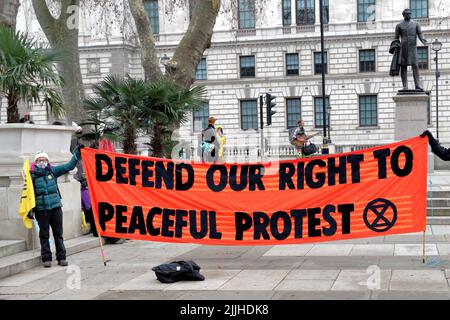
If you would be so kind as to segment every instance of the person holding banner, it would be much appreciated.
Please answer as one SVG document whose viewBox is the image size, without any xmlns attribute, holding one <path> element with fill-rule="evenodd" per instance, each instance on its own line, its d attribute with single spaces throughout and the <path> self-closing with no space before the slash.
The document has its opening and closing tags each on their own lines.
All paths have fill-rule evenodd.
<svg viewBox="0 0 450 320">
<path fill-rule="evenodd" d="M 421 137 L 428 136 L 429 142 L 430 145 L 433 153 L 441 159 L 445 161 L 450 161 L 450 148 L 446 148 L 444 147 L 437 141 L 429 130 L 426 130 L 420 135 Z"/>
<path fill-rule="evenodd" d="M 55 242 L 56 250 L 56 257 L 60 266 L 67 266 L 66 253 L 63 236 L 63 216 L 61 198 L 57 183 L 57 178 L 73 170 L 78 162 L 81 158 L 80 149 L 84 146 L 79 146 L 74 149 L 72 158 L 68 163 L 54 167 L 50 163 L 48 154 L 42 151 L 36 153 L 34 160 L 30 167 L 30 171 L 35 193 L 36 207 L 34 208 L 35 216 L 39 226 L 39 235 L 41 247 L 41 257 L 44 267 L 49 268 L 52 264 L 52 254 L 49 241 L 50 236 L 49 231 L 51 226 Z"/>
</svg>

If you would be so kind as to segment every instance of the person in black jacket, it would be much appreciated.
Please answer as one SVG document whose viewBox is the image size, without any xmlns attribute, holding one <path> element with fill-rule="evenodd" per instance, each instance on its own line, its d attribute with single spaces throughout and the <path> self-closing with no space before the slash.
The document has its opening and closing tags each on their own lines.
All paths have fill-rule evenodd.
<svg viewBox="0 0 450 320">
<path fill-rule="evenodd" d="M 420 135 L 421 137 L 428 136 L 430 145 L 433 153 L 441 159 L 445 161 L 450 161 L 450 148 L 446 148 L 441 145 L 438 140 L 435 139 L 432 134 L 429 130 L 426 130 Z"/>
</svg>

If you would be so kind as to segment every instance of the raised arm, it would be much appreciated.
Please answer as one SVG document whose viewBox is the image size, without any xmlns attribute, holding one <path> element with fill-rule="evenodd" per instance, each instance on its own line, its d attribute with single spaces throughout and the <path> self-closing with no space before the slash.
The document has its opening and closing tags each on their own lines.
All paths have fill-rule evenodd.
<svg viewBox="0 0 450 320">
<path fill-rule="evenodd" d="M 422 136 L 427 135 L 429 140 L 429 143 L 431 147 L 433 153 L 441 159 L 445 161 L 450 161 L 450 149 L 448 148 L 443 147 L 433 136 L 430 131 L 426 130 L 425 132 L 420 135 Z"/>
<path fill-rule="evenodd" d="M 75 168 L 79 160 L 81 160 L 81 156 L 79 147 L 78 147 L 74 149 L 73 155 L 71 159 L 68 163 L 53 167 L 52 169 L 53 173 L 56 177 L 58 177 L 65 174 L 69 172 Z"/>
</svg>

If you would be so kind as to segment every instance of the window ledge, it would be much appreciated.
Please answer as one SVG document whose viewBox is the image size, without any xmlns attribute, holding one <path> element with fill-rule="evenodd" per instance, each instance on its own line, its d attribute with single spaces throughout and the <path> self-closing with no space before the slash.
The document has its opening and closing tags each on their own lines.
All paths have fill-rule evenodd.
<svg viewBox="0 0 450 320">
<path fill-rule="evenodd" d="M 358 130 L 377 130 L 382 128 L 379 126 L 359 126 L 355 128 Z"/>
</svg>

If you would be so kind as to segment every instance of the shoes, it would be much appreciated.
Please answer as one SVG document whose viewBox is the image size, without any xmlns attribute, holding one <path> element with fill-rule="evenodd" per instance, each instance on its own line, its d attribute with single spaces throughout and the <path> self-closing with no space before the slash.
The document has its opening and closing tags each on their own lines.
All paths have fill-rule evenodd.
<svg viewBox="0 0 450 320">
<path fill-rule="evenodd" d="M 63 266 L 68 266 L 68 262 L 65 260 L 58 260 L 58 265 Z"/>
<path fill-rule="evenodd" d="M 52 262 L 50 261 L 47 261 L 43 262 L 44 269 L 45 268 L 50 268 L 52 266 Z"/>
</svg>

